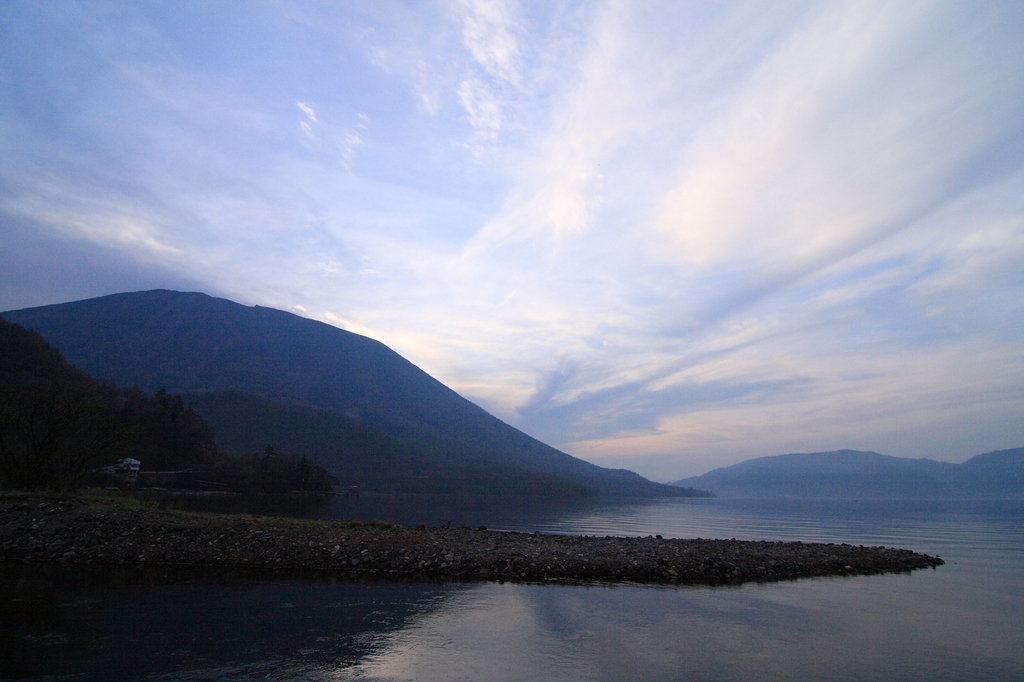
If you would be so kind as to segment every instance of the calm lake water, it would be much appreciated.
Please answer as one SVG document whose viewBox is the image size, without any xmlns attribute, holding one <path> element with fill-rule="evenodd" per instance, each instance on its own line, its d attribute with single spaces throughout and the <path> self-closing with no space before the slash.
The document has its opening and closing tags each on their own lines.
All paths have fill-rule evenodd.
<svg viewBox="0 0 1024 682">
<path fill-rule="evenodd" d="M 1024 680 L 1024 501 L 853 501 L 681 499 L 580 505 L 471 499 L 377 498 L 339 499 L 325 516 L 436 524 L 448 521 L 497 529 L 586 534 L 822 541 L 903 547 L 944 557 L 947 565 L 910 574 L 805 580 L 726 587 L 576 587 L 498 584 L 405 584 L 304 579 L 271 580 L 228 572 L 211 573 L 0 567 L 0 677 L 20 679 L 101 680 L 675 680 L 958 680 Z"/>
</svg>

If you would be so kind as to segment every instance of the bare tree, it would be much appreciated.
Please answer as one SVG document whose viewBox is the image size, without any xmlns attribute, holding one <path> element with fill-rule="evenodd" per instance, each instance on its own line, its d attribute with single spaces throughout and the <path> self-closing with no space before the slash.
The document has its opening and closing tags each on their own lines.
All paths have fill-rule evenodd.
<svg viewBox="0 0 1024 682">
<path fill-rule="evenodd" d="M 84 393 L 73 386 L 52 382 L 41 382 L 27 385 L 4 386 L 0 401 L 0 482 L 4 487 L 31 490 L 66 490 L 79 484 L 87 472 L 90 464 L 126 440 L 126 430 L 117 424 L 110 406 L 101 396 Z"/>
</svg>

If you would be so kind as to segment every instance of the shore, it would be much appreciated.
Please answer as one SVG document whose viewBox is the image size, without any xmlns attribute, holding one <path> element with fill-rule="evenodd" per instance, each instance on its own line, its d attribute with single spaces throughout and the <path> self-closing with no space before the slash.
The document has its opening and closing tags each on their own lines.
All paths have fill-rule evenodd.
<svg viewBox="0 0 1024 682">
<path fill-rule="evenodd" d="M 736 584 L 749 581 L 774 581 L 806 577 L 863 575 L 906 571 L 943 565 L 942 559 L 903 549 L 836 544 L 638 537 L 598 537 L 532 534 L 460 528 L 401 527 L 389 524 L 299 520 L 271 517 L 193 513 L 161 509 L 118 498 L 0 495 L 0 562 L 47 562 L 90 565 L 148 565 L 270 569 L 324 572 L 340 576 L 452 581 L 483 580 L 517 582 L 691 584 Z"/>
</svg>

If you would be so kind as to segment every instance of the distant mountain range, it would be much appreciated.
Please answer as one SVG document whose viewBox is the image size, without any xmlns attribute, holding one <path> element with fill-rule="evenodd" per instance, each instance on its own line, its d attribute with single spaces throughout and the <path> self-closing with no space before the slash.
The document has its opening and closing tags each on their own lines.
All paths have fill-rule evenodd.
<svg viewBox="0 0 1024 682">
<path fill-rule="evenodd" d="M 873 452 L 846 450 L 827 452 L 789 454 L 752 459 L 728 467 L 716 469 L 701 476 L 683 479 L 670 484 L 709 490 L 721 497 L 744 498 L 1015 498 L 1024 497 L 1024 447 L 978 455 L 959 465 L 927 459 L 897 458 Z"/>
<path fill-rule="evenodd" d="M 71 363 L 92 375 L 121 387 L 182 394 L 215 430 L 217 447 L 231 452 L 255 452 L 269 445 L 281 451 L 313 458 L 346 485 L 395 492 L 450 492 L 589 495 L 681 496 L 695 492 L 652 482 L 630 471 L 601 468 L 552 448 L 511 427 L 465 399 L 377 341 L 283 311 L 242 305 L 203 294 L 154 290 L 0 313 L 5 319 L 38 332 Z"/>
</svg>

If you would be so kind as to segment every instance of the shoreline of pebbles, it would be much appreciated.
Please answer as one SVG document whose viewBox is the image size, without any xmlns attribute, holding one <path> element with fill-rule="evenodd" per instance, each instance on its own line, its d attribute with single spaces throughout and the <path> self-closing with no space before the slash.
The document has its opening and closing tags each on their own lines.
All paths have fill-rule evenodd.
<svg viewBox="0 0 1024 682">
<path fill-rule="evenodd" d="M 909 571 L 942 565 L 943 559 L 902 549 L 835 544 L 789 542 L 552 535 L 459 528 L 402 527 L 380 522 L 365 523 L 197 513 L 155 508 L 114 498 L 0 495 L 0 563 L 41 562 L 103 566 L 174 566 L 264 569 L 326 573 L 353 578 L 383 578 L 432 581 L 493 581 L 539 583 L 735 584 L 827 576 L 850 576 Z"/>
</svg>

